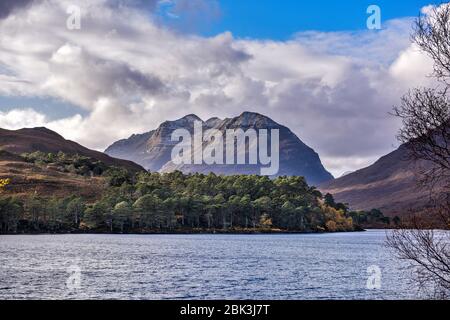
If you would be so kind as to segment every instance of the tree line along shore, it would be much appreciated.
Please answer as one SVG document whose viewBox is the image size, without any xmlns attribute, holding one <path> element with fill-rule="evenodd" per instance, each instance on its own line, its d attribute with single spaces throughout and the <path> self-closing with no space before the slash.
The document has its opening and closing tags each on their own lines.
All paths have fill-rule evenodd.
<svg viewBox="0 0 450 320">
<path fill-rule="evenodd" d="M 35 193 L 20 197 L 6 192 L 0 195 L 0 234 L 33 233 L 80 233 L 84 232 L 109 233 L 225 233 L 332 232 L 359 231 L 369 227 L 389 227 L 399 223 L 399 218 L 391 219 L 385 216 L 378 210 L 352 212 L 345 204 L 335 202 L 331 194 L 323 195 L 315 188 L 308 185 L 303 177 L 280 177 L 273 179 L 264 176 L 250 175 L 220 176 L 213 174 L 194 174 L 186 175 L 178 171 L 164 174 L 149 172 L 133 173 L 123 168 L 109 167 L 100 162 L 78 155 L 56 154 L 37 152 L 21 155 L 25 160 L 40 166 L 49 166 L 67 174 L 82 175 L 89 179 L 100 176 L 105 186 L 102 192 L 93 200 L 73 195 L 65 197 L 43 196 Z M 14 184 L 13 180 L 2 186 L 7 190 L 9 183 Z"/>
</svg>

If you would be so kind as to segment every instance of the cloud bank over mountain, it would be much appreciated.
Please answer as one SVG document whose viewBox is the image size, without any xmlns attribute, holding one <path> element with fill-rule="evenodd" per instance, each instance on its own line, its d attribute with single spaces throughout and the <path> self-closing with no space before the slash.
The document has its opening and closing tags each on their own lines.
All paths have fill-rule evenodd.
<svg viewBox="0 0 450 320">
<path fill-rule="evenodd" d="M 0 19 L 0 96 L 53 97 L 85 109 L 86 114 L 72 114 L 57 120 L 50 120 L 50 115 L 26 106 L 16 106 L 8 111 L 0 111 L 0 126 L 8 129 L 45 125 L 70 139 L 92 148 L 103 149 L 112 142 L 138 132 L 147 132 L 168 119 L 176 119 L 193 112 L 203 118 L 217 117 L 224 118 L 246 111 L 260 112 L 286 125 L 320 154 L 326 167 L 336 175 L 365 166 L 393 149 L 398 123 L 388 113 L 410 86 L 427 85 L 432 63 L 410 44 L 411 18 L 387 21 L 381 31 L 339 32 L 305 32 L 297 34 L 287 41 L 237 39 L 227 32 L 209 38 L 183 32 L 178 28 L 168 27 L 154 12 L 164 5 L 171 5 L 182 18 L 184 12 L 192 12 L 192 7 L 168 0 L 156 2 L 144 7 L 137 1 L 80 0 L 81 14 L 81 30 L 66 29 L 67 9 L 73 1 L 36 1 L 4 2 L 6 9 Z M 202 0 L 195 0 L 197 7 L 216 16 L 218 8 L 202 4 Z"/>
<path fill-rule="evenodd" d="M 15 11 L 32 4 L 34 0 L 2 0 L 0 3 L 0 19 L 7 17 Z"/>
</svg>

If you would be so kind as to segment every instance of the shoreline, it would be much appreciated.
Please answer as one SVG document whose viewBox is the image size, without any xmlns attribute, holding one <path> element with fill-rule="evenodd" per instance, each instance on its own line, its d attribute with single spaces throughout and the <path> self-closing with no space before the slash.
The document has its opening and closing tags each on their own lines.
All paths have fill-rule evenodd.
<svg viewBox="0 0 450 320">
<path fill-rule="evenodd" d="M 276 231 L 226 231 L 222 230 L 208 231 L 171 231 L 163 232 L 165 231 L 153 232 L 131 232 L 127 233 L 113 232 L 68 232 L 52 233 L 48 232 L 26 233 L 12 233 L 0 234 L 0 236 L 28 235 L 32 236 L 33 235 L 313 235 L 343 233 L 351 233 L 366 232 L 369 230 L 380 230 L 376 229 L 364 228 L 364 229 L 348 231 L 338 231 L 334 232 L 320 231 L 282 231 L 284 230 Z"/>
</svg>

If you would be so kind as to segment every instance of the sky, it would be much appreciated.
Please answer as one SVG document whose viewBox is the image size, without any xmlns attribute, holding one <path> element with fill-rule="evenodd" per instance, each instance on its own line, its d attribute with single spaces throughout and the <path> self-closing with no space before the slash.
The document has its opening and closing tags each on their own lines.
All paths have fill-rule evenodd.
<svg viewBox="0 0 450 320">
<path fill-rule="evenodd" d="M 348 0 L 344 1 L 328 0 L 307 1 L 291 0 L 278 1 L 274 0 L 246 0 L 242 1 L 230 0 L 221 0 L 219 2 L 221 15 L 207 28 L 202 29 L 202 33 L 211 36 L 227 30 L 232 32 L 234 36 L 241 38 L 254 38 L 265 39 L 288 40 L 293 34 L 303 31 L 313 30 L 320 31 L 344 31 L 365 29 L 367 18 L 366 11 L 369 6 L 374 4 L 382 8 L 382 20 L 386 20 L 417 16 L 422 7 L 432 4 L 438 4 L 442 1 L 414 0 L 393 1 L 389 0 Z"/>
<path fill-rule="evenodd" d="M 152 130 L 165 120 L 173 120 L 193 112 L 205 120 L 211 117 L 234 117 L 245 111 L 259 112 L 290 128 L 299 138 L 318 152 L 326 168 L 335 176 L 367 166 L 398 146 L 395 136 L 400 123 L 388 113 L 408 89 L 418 86 L 430 86 L 431 60 L 410 43 L 411 28 L 415 17 L 440 2 L 415 0 L 401 1 L 380 0 L 376 1 L 357 0 L 340 2 L 332 0 L 301 1 L 251 0 L 79 0 L 1 0 L 0 5 L 0 127 L 11 129 L 26 127 L 45 126 L 92 149 L 103 150 L 116 140 Z M 375 4 L 381 9 L 381 30 L 367 29 L 368 7 Z M 67 10 L 75 3 L 80 9 L 80 29 L 68 28 L 67 21 L 74 17 Z"/>
</svg>

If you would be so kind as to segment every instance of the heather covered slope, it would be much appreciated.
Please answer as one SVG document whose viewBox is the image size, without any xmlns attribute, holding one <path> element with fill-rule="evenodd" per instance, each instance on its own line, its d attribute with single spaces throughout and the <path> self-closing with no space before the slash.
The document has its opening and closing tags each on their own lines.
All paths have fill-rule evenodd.
<svg viewBox="0 0 450 320">
<path fill-rule="evenodd" d="M 323 193 L 330 193 L 334 195 L 337 201 L 348 203 L 353 210 L 367 210 L 373 208 L 377 208 L 390 215 L 404 214 L 412 211 L 419 211 L 427 207 L 429 200 L 429 195 L 427 191 L 418 188 L 418 174 L 425 164 L 423 163 L 415 163 L 409 160 L 407 156 L 407 150 L 405 146 L 401 146 L 400 148 L 389 154 L 381 158 L 371 166 L 365 168 L 332 181 L 326 182 L 320 185 L 319 188 Z"/>
<path fill-rule="evenodd" d="M 38 165 L 26 161 L 21 157 L 5 151 L 0 151 L 0 178 L 10 179 L 11 183 L 2 191 L 2 195 L 11 195 L 23 198 L 33 195 L 38 195 L 48 197 L 60 197 L 79 196 L 88 199 L 95 200 L 105 189 L 106 185 L 104 179 L 100 177 L 87 177 L 68 172 L 63 172 L 56 167 L 44 165 Z"/>
<path fill-rule="evenodd" d="M 39 151 L 46 153 L 55 153 L 62 152 L 66 154 L 77 154 L 101 161 L 109 166 L 123 167 L 129 170 L 136 171 L 144 170 L 142 167 L 130 161 L 113 158 L 103 153 L 86 148 L 77 143 L 65 139 L 57 133 L 45 128 L 25 128 L 27 129 L 13 130 L 0 129 L 0 150 L 8 151 L 8 152 L 19 155 L 23 153 L 29 153 Z"/>
</svg>

